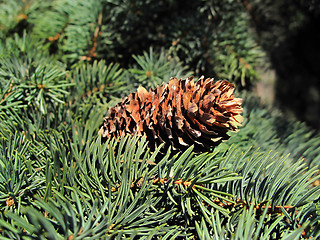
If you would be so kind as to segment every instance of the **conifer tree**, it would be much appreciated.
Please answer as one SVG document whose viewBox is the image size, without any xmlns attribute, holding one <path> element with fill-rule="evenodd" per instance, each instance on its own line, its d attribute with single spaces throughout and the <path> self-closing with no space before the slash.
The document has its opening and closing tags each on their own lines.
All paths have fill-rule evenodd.
<svg viewBox="0 0 320 240">
<path fill-rule="evenodd" d="M 13 0 L 0 2 L 0 239 L 299 239 L 320 237 L 319 173 L 320 153 L 320 134 L 293 118 L 289 118 L 274 108 L 270 109 L 261 104 L 250 88 L 259 78 L 256 68 L 268 60 L 257 42 L 246 7 L 241 1 L 232 0 L 182 1 L 58 0 Z M 158 91 L 162 93 L 153 100 L 166 99 L 171 104 L 154 106 L 160 109 L 170 105 L 176 112 L 179 97 L 187 98 L 179 116 L 185 118 L 183 131 L 174 129 L 171 142 L 157 141 L 151 133 L 155 128 L 162 137 L 161 129 L 142 122 L 141 134 L 102 134 L 101 128 L 111 129 L 109 111 L 129 111 L 125 98 L 131 96 L 129 107 Z M 209 145 L 200 137 L 210 135 L 209 131 L 217 131 L 218 142 Z M 180 94 L 175 93 L 173 98 L 165 88 L 170 85 L 179 86 Z M 196 78 L 206 76 L 198 83 L 192 83 L 192 74 Z M 164 125 L 169 133 L 172 122 L 166 120 Z M 149 110 L 137 109 L 147 114 L 139 119 L 144 121 Z M 136 129 L 126 122 L 129 131 Z M 239 128 L 239 132 L 225 132 Z M 156 103 L 145 101 L 149 106 Z"/>
</svg>

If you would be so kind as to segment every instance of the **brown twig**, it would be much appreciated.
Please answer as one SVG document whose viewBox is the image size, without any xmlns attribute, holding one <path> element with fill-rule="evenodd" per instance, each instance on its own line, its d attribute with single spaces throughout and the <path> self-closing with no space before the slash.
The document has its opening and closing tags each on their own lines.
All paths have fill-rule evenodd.
<svg viewBox="0 0 320 240">
<path fill-rule="evenodd" d="M 0 98 L 0 103 L 4 101 L 12 92 L 12 90 L 15 85 L 14 85 L 11 83 L 10 82 L 9 88 L 7 92 L 8 93 L 5 93 L 3 98 L 1 100 Z"/>
<path fill-rule="evenodd" d="M 252 69 L 251 65 L 246 62 L 245 59 L 240 56 L 228 45 L 226 45 L 226 48 L 233 54 L 234 54 L 240 63 L 242 65 L 247 69 Z"/>
<path fill-rule="evenodd" d="M 102 19 L 102 11 L 99 15 L 98 19 L 98 23 L 95 29 L 94 34 L 93 41 L 92 39 L 93 44 L 91 49 L 90 50 L 88 55 L 81 58 L 84 60 L 90 60 L 98 55 L 96 53 L 97 42 L 98 36 L 101 34 L 100 29 L 101 31 Z"/>
<path fill-rule="evenodd" d="M 252 10 L 252 6 L 251 5 L 247 0 L 243 0 L 243 4 L 248 12 L 251 14 Z"/>
<path fill-rule="evenodd" d="M 56 42 L 61 36 L 65 30 L 66 28 L 69 24 L 68 21 L 63 28 L 62 28 L 60 32 L 59 32 L 54 36 L 48 37 L 48 40 L 51 42 Z"/>
</svg>

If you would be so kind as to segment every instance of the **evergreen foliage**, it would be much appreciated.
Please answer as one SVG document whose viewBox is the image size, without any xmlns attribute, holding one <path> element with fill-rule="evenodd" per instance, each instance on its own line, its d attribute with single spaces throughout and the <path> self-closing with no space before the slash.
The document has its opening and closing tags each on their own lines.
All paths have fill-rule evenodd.
<svg viewBox="0 0 320 240">
<path fill-rule="evenodd" d="M 320 201 L 319 168 L 320 158 L 319 133 L 273 109 L 262 106 L 251 93 L 243 90 L 239 95 L 243 96 L 245 121 L 241 129 L 213 151 L 195 154 L 192 147 L 173 156 L 170 150 L 159 158 L 160 147 L 153 152 L 148 149 L 145 138 L 135 137 L 111 138 L 103 142 L 98 132 L 108 109 L 139 86 L 154 87 L 174 76 L 185 77 L 191 74 L 210 74 L 219 78 L 227 78 L 242 87 L 250 85 L 257 79 L 256 68 L 264 57 L 263 52 L 254 42 L 254 35 L 251 31 L 247 14 L 239 1 L 146 1 L 92 0 L 64 1 L 13 0 L 0 2 L 0 164 L 0 239 L 234 239 L 295 239 L 320 237 Z"/>
</svg>

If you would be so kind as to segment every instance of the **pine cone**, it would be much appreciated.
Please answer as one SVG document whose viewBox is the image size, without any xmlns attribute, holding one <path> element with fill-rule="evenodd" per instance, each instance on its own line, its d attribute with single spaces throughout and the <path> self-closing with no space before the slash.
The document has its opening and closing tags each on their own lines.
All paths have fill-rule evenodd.
<svg viewBox="0 0 320 240">
<path fill-rule="evenodd" d="M 149 143 L 149 147 L 153 150 L 162 143 L 165 143 L 166 149 L 171 145 L 174 152 L 187 149 L 190 145 L 194 144 L 194 152 L 200 152 L 207 151 L 220 144 L 222 140 L 228 139 L 227 130 L 236 130 L 243 120 L 241 104 L 242 100 L 238 98 L 234 98 L 234 85 L 225 80 L 215 82 L 209 78 L 205 80 L 202 76 L 195 84 L 192 77 L 180 80 L 173 78 L 168 83 L 148 91 L 144 88 L 140 86 L 135 93 L 131 93 L 128 97 L 109 110 L 110 112 L 109 116 L 104 119 L 103 125 L 100 131 L 103 138 L 117 137 L 127 135 L 125 134 L 146 136 Z"/>
</svg>

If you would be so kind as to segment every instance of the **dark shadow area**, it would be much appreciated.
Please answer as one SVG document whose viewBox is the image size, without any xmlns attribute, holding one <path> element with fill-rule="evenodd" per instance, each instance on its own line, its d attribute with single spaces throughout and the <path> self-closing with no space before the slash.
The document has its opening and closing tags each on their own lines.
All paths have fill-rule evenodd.
<svg viewBox="0 0 320 240">
<path fill-rule="evenodd" d="M 313 127 L 319 129 L 320 127 L 320 44 L 320 33 L 319 29 L 320 23 L 320 16 L 319 18 L 308 21 L 308 23 L 301 27 L 297 33 L 289 37 L 271 52 L 271 60 L 278 76 L 276 83 L 276 101 L 280 108 L 286 111 L 292 112 L 300 119 L 306 122 Z"/>
<path fill-rule="evenodd" d="M 250 5 L 246 5 L 247 9 L 250 13 L 261 44 L 269 55 L 272 66 L 276 71 L 277 78 L 275 88 L 275 103 L 285 112 L 289 114 L 294 114 L 299 120 L 304 121 L 313 128 L 320 129 L 320 30 L 320 2 L 312 1 L 304 1 L 294 0 L 289 2 L 281 0 L 276 2 L 267 0 L 263 3 L 258 4 L 254 1 L 250 1 Z"/>
</svg>

